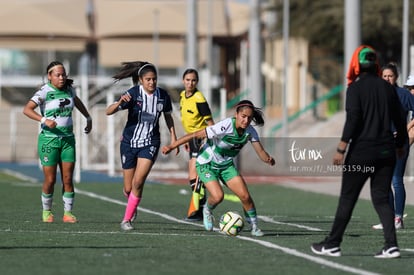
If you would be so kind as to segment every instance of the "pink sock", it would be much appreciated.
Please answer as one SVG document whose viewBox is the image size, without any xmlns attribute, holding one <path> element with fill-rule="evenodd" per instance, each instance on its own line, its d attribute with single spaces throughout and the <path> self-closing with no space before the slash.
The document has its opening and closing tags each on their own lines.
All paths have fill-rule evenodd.
<svg viewBox="0 0 414 275">
<path fill-rule="evenodd" d="M 137 197 L 131 192 L 129 196 L 127 205 L 123 221 L 130 221 L 133 216 L 135 211 L 138 206 L 141 199 L 140 197 Z"/>
</svg>

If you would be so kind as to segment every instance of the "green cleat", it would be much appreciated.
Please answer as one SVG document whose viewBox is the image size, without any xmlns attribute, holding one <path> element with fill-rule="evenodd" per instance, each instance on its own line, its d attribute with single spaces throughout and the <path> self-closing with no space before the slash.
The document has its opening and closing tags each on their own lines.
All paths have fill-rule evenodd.
<svg viewBox="0 0 414 275">
<path fill-rule="evenodd" d="M 206 207 L 204 207 L 203 210 L 203 222 L 204 226 L 207 231 L 212 231 L 213 229 L 213 222 L 214 218 L 210 210 Z"/>
<path fill-rule="evenodd" d="M 42 217 L 43 222 L 48 223 L 52 223 L 54 221 L 54 217 L 51 211 L 49 210 L 43 210 Z"/>
</svg>

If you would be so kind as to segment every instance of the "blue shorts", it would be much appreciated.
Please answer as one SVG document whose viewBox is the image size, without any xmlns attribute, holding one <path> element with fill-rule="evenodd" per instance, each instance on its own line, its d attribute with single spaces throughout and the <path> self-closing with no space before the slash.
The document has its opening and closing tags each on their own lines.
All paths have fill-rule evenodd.
<svg viewBox="0 0 414 275">
<path fill-rule="evenodd" d="M 151 145 L 140 148 L 133 148 L 128 144 L 121 142 L 120 147 L 121 158 L 122 168 L 125 169 L 131 169 L 136 167 L 138 158 L 143 158 L 151 160 L 153 161 L 154 163 L 157 158 L 160 146 L 155 145 Z"/>
</svg>

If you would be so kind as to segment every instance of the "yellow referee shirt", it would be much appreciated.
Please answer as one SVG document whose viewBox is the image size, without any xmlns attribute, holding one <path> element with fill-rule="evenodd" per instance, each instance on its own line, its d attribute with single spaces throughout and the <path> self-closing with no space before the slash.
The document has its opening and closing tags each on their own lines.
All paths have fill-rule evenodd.
<svg viewBox="0 0 414 275">
<path fill-rule="evenodd" d="M 191 96 L 187 97 L 184 89 L 180 94 L 180 104 L 181 120 L 184 130 L 188 133 L 192 133 L 199 130 L 204 129 L 207 125 L 208 120 L 212 119 L 211 111 L 207 102 L 205 98 L 201 92 L 197 90 Z"/>
</svg>

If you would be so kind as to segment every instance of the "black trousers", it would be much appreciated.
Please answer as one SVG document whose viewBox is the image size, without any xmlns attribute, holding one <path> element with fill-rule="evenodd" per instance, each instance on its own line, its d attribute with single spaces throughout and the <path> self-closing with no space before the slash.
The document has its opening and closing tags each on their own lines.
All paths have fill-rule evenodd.
<svg viewBox="0 0 414 275">
<path fill-rule="evenodd" d="M 370 178 L 371 199 L 375 209 L 383 226 L 383 230 L 386 248 L 397 246 L 397 241 L 394 223 L 394 211 L 390 205 L 389 200 L 389 195 L 391 191 L 391 184 L 393 172 L 396 160 L 395 156 L 384 159 L 365 160 L 351 156 L 347 156 L 343 169 L 341 191 L 334 222 L 330 233 L 325 241 L 330 244 L 337 246 L 342 242 L 344 233 L 352 215 L 354 208 L 365 182 Z"/>
</svg>

